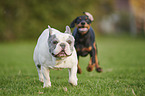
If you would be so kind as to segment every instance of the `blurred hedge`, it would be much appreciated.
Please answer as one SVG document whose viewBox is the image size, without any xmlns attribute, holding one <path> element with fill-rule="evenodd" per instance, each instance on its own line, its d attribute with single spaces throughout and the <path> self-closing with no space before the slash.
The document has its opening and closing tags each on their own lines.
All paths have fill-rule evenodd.
<svg viewBox="0 0 145 96">
<path fill-rule="evenodd" d="M 10 40 L 29 39 L 36 39 L 47 26 L 48 24 L 53 27 L 60 30 L 60 31 L 64 31 L 66 25 L 70 25 L 71 21 L 76 17 L 83 14 L 81 13 L 85 11 L 92 13 L 91 14 L 94 16 L 95 20 L 93 23 L 93 26 L 96 31 L 97 29 L 97 23 L 102 17 L 102 15 L 111 13 L 113 9 L 113 1 L 111 0 L 89 0 L 91 1 L 85 0 L 38 0 L 1 0 L 0 3 L 0 41 L 4 41 L 5 40 L 9 41 Z"/>
</svg>

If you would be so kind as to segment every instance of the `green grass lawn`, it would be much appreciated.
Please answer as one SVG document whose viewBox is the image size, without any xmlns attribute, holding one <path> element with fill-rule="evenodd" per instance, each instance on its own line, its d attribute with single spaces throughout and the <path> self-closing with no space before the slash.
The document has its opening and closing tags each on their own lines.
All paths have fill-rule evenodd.
<svg viewBox="0 0 145 96">
<path fill-rule="evenodd" d="M 27 41 L 23 42 L 5 43 L 0 43 L 0 96 L 22 95 L 25 96 L 31 95 L 38 96 L 36 95 L 67 96 L 104 96 L 145 96 L 145 39 L 132 38 L 124 37 L 126 38 L 118 37 L 113 38 L 109 37 L 97 38 L 100 65 L 103 69 L 103 73 L 97 73 L 95 70 L 90 72 L 85 71 L 89 61 L 89 56 L 84 58 L 80 58 L 80 64 L 83 72 L 80 76 L 78 73 L 78 86 L 74 87 L 68 83 L 68 70 L 66 69 L 60 70 L 62 71 L 51 70 L 50 74 L 51 78 L 52 86 L 51 88 L 42 88 L 43 83 L 39 82 L 36 68 L 32 58 L 34 49 L 36 42 L 31 42 Z"/>
</svg>

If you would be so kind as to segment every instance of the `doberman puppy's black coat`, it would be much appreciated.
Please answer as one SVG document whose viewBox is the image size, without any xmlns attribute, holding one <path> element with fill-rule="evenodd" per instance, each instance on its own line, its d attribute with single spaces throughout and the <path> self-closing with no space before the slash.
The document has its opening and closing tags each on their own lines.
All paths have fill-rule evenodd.
<svg viewBox="0 0 145 96">
<path fill-rule="evenodd" d="M 89 72 L 93 70 L 94 66 L 95 67 L 97 72 L 102 72 L 102 69 L 99 67 L 97 53 L 97 48 L 95 42 L 95 34 L 91 26 L 90 27 L 92 20 L 93 22 L 93 18 L 91 14 L 87 12 L 85 12 L 83 13 L 87 15 L 80 16 L 73 20 L 70 26 L 71 28 L 75 27 L 74 32 L 73 30 L 73 35 L 75 39 L 75 46 L 77 53 L 78 58 L 79 60 L 79 56 L 83 56 L 83 57 L 88 55 L 89 53 L 90 55 L 90 59 L 89 64 L 87 68 L 87 69 Z M 80 73 L 81 75 L 82 71 L 80 67 L 78 62 L 78 73 Z M 76 24 L 76 28 L 75 26 Z"/>
</svg>

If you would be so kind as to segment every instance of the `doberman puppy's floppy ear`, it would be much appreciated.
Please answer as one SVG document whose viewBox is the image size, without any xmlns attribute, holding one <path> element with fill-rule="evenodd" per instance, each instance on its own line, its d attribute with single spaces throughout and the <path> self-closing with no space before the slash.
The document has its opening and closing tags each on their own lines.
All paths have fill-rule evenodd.
<svg viewBox="0 0 145 96">
<path fill-rule="evenodd" d="M 88 12 L 83 12 L 83 14 L 87 15 L 92 22 L 94 19 L 92 15 Z"/>
<path fill-rule="evenodd" d="M 75 26 L 75 25 L 77 18 L 76 18 L 71 22 L 70 27 L 70 28 L 74 28 Z"/>
</svg>

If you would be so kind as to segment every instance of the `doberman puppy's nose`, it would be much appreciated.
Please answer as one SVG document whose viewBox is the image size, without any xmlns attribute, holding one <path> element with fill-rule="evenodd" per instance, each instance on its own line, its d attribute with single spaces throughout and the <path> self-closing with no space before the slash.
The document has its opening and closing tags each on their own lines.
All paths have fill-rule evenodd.
<svg viewBox="0 0 145 96">
<path fill-rule="evenodd" d="M 81 25 L 85 25 L 85 21 L 83 21 L 82 20 Z"/>
<path fill-rule="evenodd" d="M 60 45 L 62 49 L 66 49 L 65 48 L 66 45 L 63 43 L 60 44 Z"/>
</svg>

